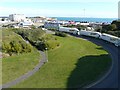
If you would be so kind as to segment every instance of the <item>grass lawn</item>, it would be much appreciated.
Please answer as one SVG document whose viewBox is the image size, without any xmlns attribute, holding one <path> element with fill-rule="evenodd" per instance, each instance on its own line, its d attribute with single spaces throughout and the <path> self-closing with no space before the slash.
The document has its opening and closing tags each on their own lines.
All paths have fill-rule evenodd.
<svg viewBox="0 0 120 90">
<path fill-rule="evenodd" d="M 60 42 L 60 47 L 52 50 L 48 51 L 48 56 L 49 58 L 48 63 L 47 63 L 37 72 L 26 80 L 12 87 L 17 88 L 56 88 L 64 88 L 82 86 L 87 84 L 94 80 L 96 80 L 103 72 L 107 70 L 111 62 L 111 58 L 110 57 L 106 51 L 102 49 L 102 47 L 96 45 L 88 41 L 83 40 L 81 39 L 77 39 L 73 37 L 64 37 L 66 38 L 55 36 Z"/>
<path fill-rule="evenodd" d="M 40 53 L 38 52 L 33 52 L 29 53 L 23 54 L 17 56 L 13 56 L 5 58 L 2 59 L 2 82 L 3 84 L 10 81 L 15 79 L 31 70 L 35 67 L 36 64 L 37 66 L 39 59 L 40 61 Z"/>
<path fill-rule="evenodd" d="M 4 84 L 15 79 L 31 70 L 36 66 L 34 65 L 37 65 L 40 59 L 40 54 L 36 49 L 32 47 L 32 52 L 19 54 L 20 55 L 7 56 L 9 57 L 2 58 L 2 84 Z M 3 30 L 2 33 L 2 40 L 7 43 L 8 43 L 13 40 L 18 41 L 22 41 L 25 43 L 26 43 L 22 38 L 15 33 L 11 31 L 7 30 Z"/>
</svg>

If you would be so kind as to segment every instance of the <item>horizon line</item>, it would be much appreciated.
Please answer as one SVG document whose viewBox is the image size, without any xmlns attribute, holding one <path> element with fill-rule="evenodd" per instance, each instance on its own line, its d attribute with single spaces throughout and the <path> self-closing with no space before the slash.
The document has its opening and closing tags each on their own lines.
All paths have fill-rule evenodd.
<svg viewBox="0 0 120 90">
<path fill-rule="evenodd" d="M 109 18 L 118 19 L 118 17 L 93 17 L 87 16 L 89 17 L 79 16 L 50 16 L 40 15 L 42 16 L 38 15 L 34 16 L 27 16 L 29 15 L 25 16 L 26 17 L 39 17 L 37 16 L 42 17 L 49 17 L 56 18 L 61 17 L 65 18 L 63 17 L 67 18 L 65 17 L 70 18 Z M 10 13 L 9 15 L 5 15 L 1 16 L 0 17 L 9 17 Z M 24 13 L 24 15 L 25 15 L 25 14 Z"/>
</svg>

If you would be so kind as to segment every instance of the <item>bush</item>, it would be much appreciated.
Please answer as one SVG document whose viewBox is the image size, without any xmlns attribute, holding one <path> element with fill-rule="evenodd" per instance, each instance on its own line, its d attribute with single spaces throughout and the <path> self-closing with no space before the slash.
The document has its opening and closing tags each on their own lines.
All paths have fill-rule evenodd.
<svg viewBox="0 0 120 90">
<path fill-rule="evenodd" d="M 57 29 L 55 28 L 50 28 L 49 30 L 53 31 L 57 31 Z"/>
<path fill-rule="evenodd" d="M 35 29 L 37 28 L 33 25 L 32 24 L 31 29 Z"/>
<path fill-rule="evenodd" d="M 37 48 L 44 51 L 46 47 L 47 49 L 48 47 L 48 50 L 54 49 L 59 46 L 60 46 L 60 43 L 56 40 L 58 39 L 51 35 L 47 35 L 43 37 L 42 37 L 40 42 L 38 42 L 36 46 L 37 46 Z"/>
<path fill-rule="evenodd" d="M 53 49 L 60 45 L 56 38 L 51 35 L 46 35 L 44 36 L 45 31 L 44 31 L 40 29 L 36 29 L 32 30 L 20 30 L 14 31 L 17 33 L 23 37 L 23 38 L 27 40 L 34 46 L 38 49 L 41 50 L 45 50 L 45 48 L 46 48 L 50 49 L 48 50 Z M 24 52 L 26 52 L 30 51 L 30 49 L 29 51 L 27 47 L 24 46 L 26 45 L 21 46 L 26 49 L 25 50 Z M 63 33 L 58 34 L 63 37 L 64 37 L 67 35 Z"/>
<path fill-rule="evenodd" d="M 52 40 L 48 40 L 50 41 L 45 42 L 45 47 L 49 49 L 47 50 L 54 49 L 59 46 L 60 46 L 60 43 L 58 41 Z"/>
<path fill-rule="evenodd" d="M 63 37 L 67 37 L 67 34 L 66 34 L 62 32 L 55 32 L 55 35 Z"/>
<path fill-rule="evenodd" d="M 27 53 L 32 51 L 32 46 L 31 45 L 26 43 L 27 42 L 21 41 L 10 41 L 9 43 L 3 42 L 2 45 L 2 51 L 9 54 L 11 56 L 14 52 L 16 54 L 23 53 Z"/>
<path fill-rule="evenodd" d="M 108 31 L 107 33 L 115 36 L 120 37 L 120 31 L 119 30 L 117 31 Z"/>
</svg>

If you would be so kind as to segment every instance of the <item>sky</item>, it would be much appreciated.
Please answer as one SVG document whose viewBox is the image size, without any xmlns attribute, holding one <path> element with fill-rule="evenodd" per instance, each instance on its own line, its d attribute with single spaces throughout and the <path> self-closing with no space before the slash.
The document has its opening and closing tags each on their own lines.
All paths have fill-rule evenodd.
<svg viewBox="0 0 120 90">
<path fill-rule="evenodd" d="M 25 16 L 38 16 L 55 17 L 88 17 L 105 18 L 117 18 L 118 16 L 118 1 L 120 0 L 3 0 L 1 1 L 0 2 L 0 16 L 9 16 L 9 14 L 25 14 Z"/>
</svg>

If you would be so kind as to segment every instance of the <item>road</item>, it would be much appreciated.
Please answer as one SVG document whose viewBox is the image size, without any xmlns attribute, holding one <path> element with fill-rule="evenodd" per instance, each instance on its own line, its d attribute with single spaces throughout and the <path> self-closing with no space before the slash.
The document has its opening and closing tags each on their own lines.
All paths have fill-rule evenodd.
<svg viewBox="0 0 120 90">
<path fill-rule="evenodd" d="M 119 59 L 120 61 L 120 46 L 119 48 L 114 46 L 114 45 L 109 43 L 102 40 L 97 39 L 83 36 L 76 36 L 78 37 L 92 42 L 103 47 L 104 49 L 108 51 L 111 56 L 112 60 L 112 65 L 109 71 L 102 77 L 97 81 L 85 87 L 88 88 L 118 88 L 119 85 L 120 87 L 120 84 L 118 80 L 119 80 L 118 75 L 119 73 L 117 72 L 120 72 L 119 68 L 118 70 L 119 66 L 118 66 L 120 63 Z"/>
</svg>

